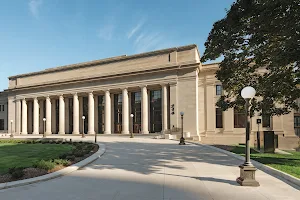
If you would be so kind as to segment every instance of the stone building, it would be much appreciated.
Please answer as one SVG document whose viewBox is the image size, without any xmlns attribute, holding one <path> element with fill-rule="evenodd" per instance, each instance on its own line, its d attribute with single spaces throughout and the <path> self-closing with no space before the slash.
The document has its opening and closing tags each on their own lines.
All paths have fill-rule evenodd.
<svg viewBox="0 0 300 200">
<path fill-rule="evenodd" d="M 218 68 L 218 64 L 201 64 L 199 52 L 196 45 L 177 47 L 128 56 L 126 55 L 48 69 L 42 71 L 9 77 L 9 89 L 0 94 L 0 104 L 4 106 L 4 111 L 0 111 L 0 118 L 5 129 L 16 134 L 42 134 L 45 128 L 46 134 L 79 134 L 83 132 L 89 134 L 109 134 L 114 133 L 127 134 L 131 131 L 138 134 L 158 133 L 174 133 L 179 132 L 181 125 L 180 111 L 184 111 L 184 131 L 194 140 L 200 140 L 205 143 L 213 143 L 226 144 L 241 143 L 245 141 L 244 114 L 233 109 L 223 112 L 214 105 L 223 92 L 221 84 L 215 77 L 215 73 Z M 297 138 L 294 127 L 294 112 L 288 115 L 263 119 L 260 130 L 274 130 L 278 137 L 278 145 L 285 148 L 295 147 Z M 258 129 L 256 119 L 261 117 L 257 116 L 252 118 L 251 127 L 253 135 Z M 131 120 L 130 114 L 135 115 Z M 85 115 L 85 121 L 81 117 Z"/>
</svg>

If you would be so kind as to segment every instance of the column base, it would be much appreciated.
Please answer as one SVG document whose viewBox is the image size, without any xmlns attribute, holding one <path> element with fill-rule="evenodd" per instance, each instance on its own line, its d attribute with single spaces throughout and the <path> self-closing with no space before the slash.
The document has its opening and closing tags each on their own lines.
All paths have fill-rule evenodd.
<svg viewBox="0 0 300 200">
<path fill-rule="evenodd" d="M 129 131 L 122 131 L 121 134 L 129 134 Z"/>
<path fill-rule="evenodd" d="M 95 134 L 95 131 L 90 131 L 92 132 L 88 132 L 87 134 Z"/>
<path fill-rule="evenodd" d="M 141 134 L 149 134 L 149 131 L 142 131 Z"/>
<path fill-rule="evenodd" d="M 78 132 L 72 132 L 72 134 L 81 134 Z"/>
<path fill-rule="evenodd" d="M 21 135 L 27 135 L 29 133 L 27 132 L 21 132 Z"/>
<path fill-rule="evenodd" d="M 31 134 L 35 134 L 38 135 L 40 133 L 38 132 L 34 132 Z"/>
<path fill-rule="evenodd" d="M 66 133 L 64 132 L 58 132 L 58 134 L 63 135 Z"/>
<path fill-rule="evenodd" d="M 46 135 L 52 135 L 52 132 L 45 132 Z"/>
<path fill-rule="evenodd" d="M 111 134 L 111 131 L 104 131 L 104 134 Z"/>
<path fill-rule="evenodd" d="M 253 166 L 247 166 L 241 165 L 239 166 L 240 170 L 240 178 L 239 176 L 236 180 L 238 184 L 239 183 L 242 186 L 248 186 L 257 187 L 261 185 L 255 180 L 255 172 L 257 169 Z"/>
</svg>

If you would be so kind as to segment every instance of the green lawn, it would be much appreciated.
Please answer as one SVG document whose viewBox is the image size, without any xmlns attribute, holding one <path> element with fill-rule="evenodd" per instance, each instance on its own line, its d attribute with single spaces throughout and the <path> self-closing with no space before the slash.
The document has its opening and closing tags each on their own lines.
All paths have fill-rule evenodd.
<svg viewBox="0 0 300 200">
<path fill-rule="evenodd" d="M 45 160 L 57 158 L 62 154 L 66 153 L 70 151 L 74 148 L 72 145 L 62 144 L 27 144 L 7 143 L 0 143 L 0 173 L 6 173 L 9 168 L 16 167 L 28 167 L 32 166 L 35 162 L 43 159 Z"/>
<path fill-rule="evenodd" d="M 255 160 L 259 162 L 267 165 L 284 172 L 294 176 L 298 178 L 300 178 L 300 152 L 297 152 L 289 151 L 292 155 L 273 154 L 269 153 L 259 153 L 251 149 L 251 159 Z M 240 145 L 236 146 L 222 145 L 215 145 L 215 146 L 232 152 L 244 156 L 244 146 Z"/>
</svg>

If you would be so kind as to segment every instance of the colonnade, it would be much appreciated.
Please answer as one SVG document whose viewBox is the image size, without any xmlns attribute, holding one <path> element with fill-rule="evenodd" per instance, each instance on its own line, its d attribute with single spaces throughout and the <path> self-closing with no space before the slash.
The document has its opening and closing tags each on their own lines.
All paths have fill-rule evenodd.
<svg viewBox="0 0 300 200">
<path fill-rule="evenodd" d="M 16 100 L 16 117 L 22 123 L 16 123 L 15 130 L 20 130 L 20 134 L 28 134 L 28 102 L 32 100 L 33 108 L 32 123 L 33 125 L 32 134 L 37 134 L 41 133 L 42 121 L 40 119 L 43 114 L 45 117 L 45 126 L 42 130 L 45 130 L 45 134 L 52 134 L 52 127 L 53 111 L 51 99 L 58 99 L 59 104 L 58 119 L 59 121 L 58 134 L 66 134 L 66 121 L 69 122 L 66 118 L 66 106 L 69 106 L 69 102 L 65 102 L 65 96 L 70 94 L 60 94 L 58 95 L 54 95 L 43 97 L 35 97 L 19 99 Z M 149 108 L 148 110 L 149 102 L 148 91 L 147 86 L 140 86 L 141 96 L 141 131 L 144 135 L 149 133 Z M 122 134 L 129 134 L 129 129 L 130 105 L 128 92 L 128 88 L 122 88 Z M 105 113 L 104 122 L 104 134 L 111 134 L 111 116 L 113 111 L 111 109 L 111 93 L 109 89 L 104 91 L 105 104 L 104 113 Z M 88 134 L 95 134 L 95 113 L 94 92 L 88 92 Z M 80 130 L 79 130 L 81 118 L 80 113 L 79 98 L 78 93 L 72 93 L 73 103 L 73 130 L 72 134 L 80 134 Z M 162 131 L 166 131 L 168 128 L 168 116 L 167 107 L 168 103 L 167 96 L 167 85 L 163 84 L 161 90 L 162 88 Z M 38 99 L 45 99 L 45 105 L 41 105 L 41 101 Z M 40 108 L 40 106 L 46 106 L 45 113 Z"/>
</svg>

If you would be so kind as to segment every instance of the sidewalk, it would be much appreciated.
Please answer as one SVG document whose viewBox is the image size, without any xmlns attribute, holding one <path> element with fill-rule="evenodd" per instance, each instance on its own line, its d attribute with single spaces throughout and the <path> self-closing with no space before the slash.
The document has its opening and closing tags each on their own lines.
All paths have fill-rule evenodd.
<svg viewBox="0 0 300 200">
<path fill-rule="evenodd" d="M 259 170 L 256 172 L 256 178 L 262 186 L 258 187 L 243 187 L 238 185 L 235 180 L 239 175 L 239 170 L 238 166 L 242 162 L 235 158 L 204 146 L 200 145 L 189 144 L 185 146 L 179 146 L 177 141 L 157 139 L 137 138 L 101 137 L 101 141 L 97 141 L 106 145 L 106 153 L 99 159 L 82 169 L 60 178 L 25 186 L 0 191 L 0 199 L 10 200 L 53 199 L 64 199 L 117 200 L 194 200 L 198 199 L 219 200 L 264 200 L 268 199 L 273 200 L 298 200 L 300 195 L 299 188 L 288 184 Z M 90 136 L 84 140 L 94 140 Z"/>
</svg>

